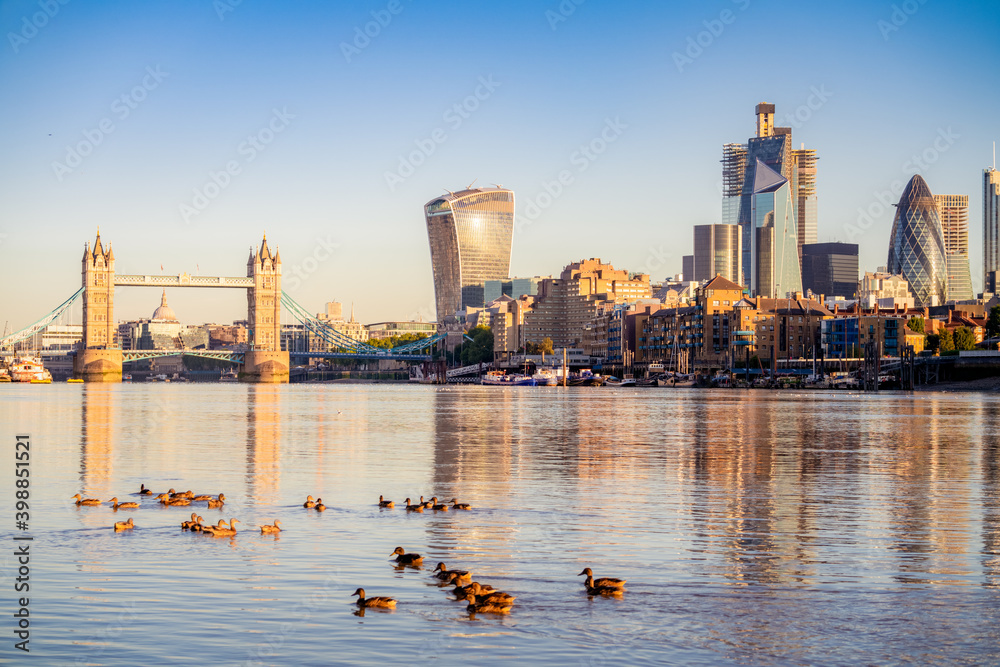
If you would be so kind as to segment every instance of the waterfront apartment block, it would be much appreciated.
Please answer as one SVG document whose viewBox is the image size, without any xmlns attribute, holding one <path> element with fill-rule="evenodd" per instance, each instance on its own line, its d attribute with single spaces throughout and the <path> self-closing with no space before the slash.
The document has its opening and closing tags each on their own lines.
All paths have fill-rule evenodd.
<svg viewBox="0 0 1000 667">
<path fill-rule="evenodd" d="M 592 321 L 601 305 L 608 303 L 630 302 L 651 297 L 649 274 L 632 274 L 603 263 L 598 257 L 573 263 L 565 267 L 558 278 L 545 278 L 539 285 L 537 301 L 533 310 L 525 315 L 524 340 L 537 343 L 551 337 L 554 347 L 579 347 L 584 341 L 586 328 Z"/>
<path fill-rule="evenodd" d="M 642 363 L 663 363 L 668 369 L 689 372 L 701 368 L 726 368 L 731 344 L 731 313 L 733 306 L 743 298 L 743 286 L 718 275 L 698 289 L 695 301 L 692 305 L 657 310 L 638 321 L 635 360 Z"/>
<path fill-rule="evenodd" d="M 504 295 L 488 303 L 484 309 L 470 313 L 467 317 L 467 328 L 472 328 L 476 326 L 485 326 L 491 329 L 494 337 L 494 352 L 501 352 L 512 353 L 519 351 L 525 344 L 524 331 L 525 314 L 533 309 L 537 298 L 526 293 L 516 298 Z"/>
</svg>

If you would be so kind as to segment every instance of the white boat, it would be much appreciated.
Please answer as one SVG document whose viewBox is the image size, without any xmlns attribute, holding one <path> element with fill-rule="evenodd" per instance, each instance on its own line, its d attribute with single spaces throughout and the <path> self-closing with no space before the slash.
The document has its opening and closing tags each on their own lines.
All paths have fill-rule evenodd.
<svg viewBox="0 0 1000 667">
<path fill-rule="evenodd" d="M 489 371 L 482 379 L 482 385 L 505 386 L 537 386 L 537 382 L 533 376 L 518 374 L 507 374 L 502 371 Z"/>
<path fill-rule="evenodd" d="M 44 367 L 40 358 L 31 356 L 20 356 L 12 365 L 10 369 L 10 376 L 13 382 L 19 382 L 50 383 L 52 379 L 50 372 Z"/>
<path fill-rule="evenodd" d="M 232 369 L 227 369 L 221 372 L 219 382 L 238 382 L 238 377 L 236 372 Z"/>
<path fill-rule="evenodd" d="M 550 369 L 538 369 L 535 374 L 531 376 L 535 381 L 538 386 L 556 386 L 558 383 L 558 378 L 555 372 Z"/>
</svg>

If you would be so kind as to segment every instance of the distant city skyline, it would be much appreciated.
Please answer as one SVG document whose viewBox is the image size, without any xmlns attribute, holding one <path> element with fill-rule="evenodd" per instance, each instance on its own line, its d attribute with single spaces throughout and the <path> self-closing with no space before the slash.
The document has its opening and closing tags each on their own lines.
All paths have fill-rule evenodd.
<svg viewBox="0 0 1000 667">
<path fill-rule="evenodd" d="M 861 271 L 882 266 L 896 203 L 905 183 L 918 172 L 935 192 L 969 195 L 970 265 L 982 266 L 982 170 L 992 164 L 991 143 L 1000 137 L 1000 91 L 981 82 L 995 80 L 1000 19 L 993 3 L 921 4 L 900 19 L 888 4 L 784 5 L 739 1 L 714 7 L 580 4 L 566 17 L 557 3 L 472 7 L 455 2 L 401 3 L 389 22 L 369 29 L 386 2 L 341 7 L 309 0 L 291 7 L 241 3 L 221 13 L 211 3 L 186 1 L 160 7 L 68 3 L 37 26 L 38 2 L 5 2 L 0 18 L 7 39 L 0 53 L 0 78 L 15 95 L 0 111 L 4 218 L 0 223 L 0 275 L 11 288 L 0 297 L 0 317 L 14 331 L 35 321 L 80 288 L 79 256 L 98 225 L 114 246 L 121 273 L 241 275 L 248 247 L 266 231 L 284 261 L 284 289 L 314 313 L 330 300 L 354 302 L 360 322 L 435 318 L 434 288 L 422 205 L 457 183 L 502 184 L 518 193 L 510 275 L 556 275 L 568 262 L 594 256 L 657 281 L 681 271 L 693 226 L 722 223 L 719 147 L 755 134 L 749 110 L 763 99 L 776 106 L 774 124 L 792 128 L 794 145 L 816 150 L 819 157 L 817 241 L 858 243 Z M 228 322 L 245 317 L 246 301 L 234 292 L 170 291 L 170 304 L 189 322 Z M 116 319 L 146 318 L 158 296 L 143 290 L 116 291 Z M 760 49 L 762 36 L 776 34 L 795 58 L 767 68 L 744 56 Z M 946 73 L 953 94 L 935 96 L 931 104 L 914 104 L 913 86 L 930 72 Z M 427 34 L 451 34 L 449 49 L 429 45 Z M 982 271 L 972 270 L 973 291 L 982 291 Z"/>
</svg>

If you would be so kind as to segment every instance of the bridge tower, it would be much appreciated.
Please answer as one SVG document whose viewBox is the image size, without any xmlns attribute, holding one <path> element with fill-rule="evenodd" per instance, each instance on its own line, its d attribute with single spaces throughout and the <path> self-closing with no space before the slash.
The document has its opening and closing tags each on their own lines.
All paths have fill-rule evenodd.
<svg viewBox="0 0 1000 667">
<path fill-rule="evenodd" d="M 114 254 L 110 244 L 107 249 L 103 247 L 98 229 L 93 249 L 87 241 L 82 259 L 83 307 L 83 338 L 74 360 L 74 374 L 88 382 L 120 382 L 122 375 L 122 353 L 115 342 L 116 326 L 113 309 L 115 266 Z"/>
<path fill-rule="evenodd" d="M 253 286 L 248 289 L 248 320 L 250 349 L 246 352 L 241 377 L 244 381 L 262 383 L 287 383 L 289 379 L 290 360 L 288 351 L 281 351 L 280 321 L 281 305 L 281 266 L 280 253 L 276 249 L 273 256 L 268 246 L 265 233 L 261 245 L 256 251 L 251 250 L 247 265 L 247 277 L 253 278 Z"/>
</svg>

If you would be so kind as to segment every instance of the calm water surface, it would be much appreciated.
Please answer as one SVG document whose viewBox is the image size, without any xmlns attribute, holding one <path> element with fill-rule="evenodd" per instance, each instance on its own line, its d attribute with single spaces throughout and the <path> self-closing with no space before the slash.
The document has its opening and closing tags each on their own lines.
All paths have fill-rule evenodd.
<svg viewBox="0 0 1000 667">
<path fill-rule="evenodd" d="M 713 665 L 998 664 L 1000 654 L 1000 400 L 988 395 L 881 395 L 645 389 L 442 387 L 384 385 L 282 386 L 156 384 L 0 386 L 6 545 L 13 531 L 13 435 L 32 434 L 32 658 L 36 664 L 138 665 L 509 664 L 694 664 Z M 210 538 L 178 528 L 194 508 L 162 508 L 148 498 L 134 511 L 74 506 L 71 495 L 135 501 L 141 482 L 159 492 L 170 488 L 228 496 L 223 511 L 194 505 L 208 523 L 235 516 L 241 522 L 235 539 Z M 468 615 L 430 576 L 438 560 L 518 597 L 510 616 Z M 629 581 L 623 599 L 587 598 L 578 572 L 584 567 Z M 421 495 L 469 502 L 473 512 L 408 514 L 398 506 Z M 398 599 L 397 610 L 357 612 L 350 594 L 357 588 Z M 397 571 L 387 559 L 397 545 L 426 556 L 424 568 Z M 10 606 L 13 558 L 2 557 L 5 608 Z M 25 664 L 5 626 L 0 655 Z M 321 497 L 329 509 L 321 514 L 300 507 L 307 493 Z M 278 537 L 260 535 L 257 527 L 278 518 L 285 529 Z M 137 527 L 132 533 L 113 533 L 112 523 L 132 516 Z M 380 493 L 398 503 L 393 511 L 376 507 Z"/>
</svg>

